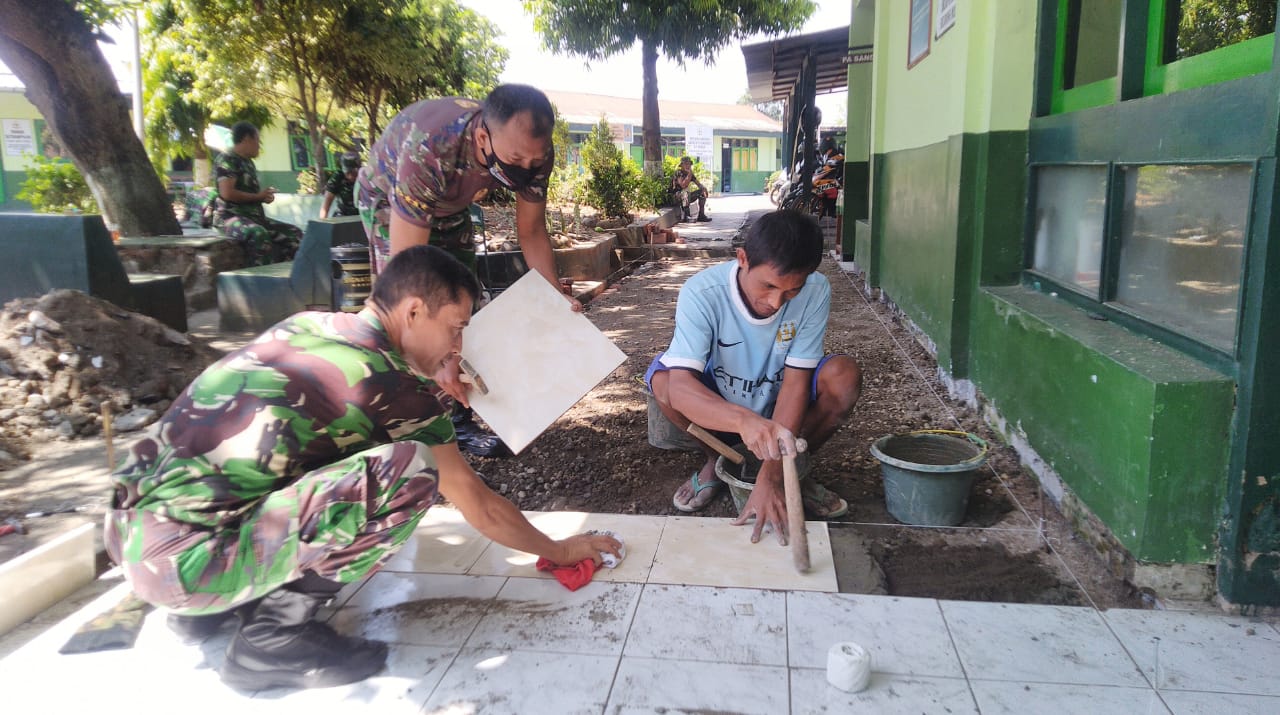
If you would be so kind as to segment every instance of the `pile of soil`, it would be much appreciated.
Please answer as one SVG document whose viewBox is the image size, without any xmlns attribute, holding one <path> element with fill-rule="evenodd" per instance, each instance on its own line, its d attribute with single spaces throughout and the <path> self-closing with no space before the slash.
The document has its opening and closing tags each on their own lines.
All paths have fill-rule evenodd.
<svg viewBox="0 0 1280 715">
<path fill-rule="evenodd" d="M 77 291 L 57 290 L 37 299 L 17 299 L 6 304 L 0 314 L 0 452 L 0 470 L 29 455 L 29 445 L 100 434 L 103 406 L 108 404 L 112 414 L 141 426 L 155 419 L 201 370 L 220 356 L 220 352 L 153 319 Z"/>
</svg>

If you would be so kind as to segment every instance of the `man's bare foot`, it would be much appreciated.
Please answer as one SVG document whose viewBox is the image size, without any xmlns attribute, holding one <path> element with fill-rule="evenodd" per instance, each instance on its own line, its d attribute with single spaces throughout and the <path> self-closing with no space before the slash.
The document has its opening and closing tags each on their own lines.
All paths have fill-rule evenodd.
<svg viewBox="0 0 1280 715">
<path fill-rule="evenodd" d="M 694 473 L 689 481 L 682 482 L 673 497 L 673 506 L 682 512 L 695 512 L 704 508 L 719 495 L 724 484 L 714 474 L 714 461 L 708 461 L 699 472 Z"/>
</svg>

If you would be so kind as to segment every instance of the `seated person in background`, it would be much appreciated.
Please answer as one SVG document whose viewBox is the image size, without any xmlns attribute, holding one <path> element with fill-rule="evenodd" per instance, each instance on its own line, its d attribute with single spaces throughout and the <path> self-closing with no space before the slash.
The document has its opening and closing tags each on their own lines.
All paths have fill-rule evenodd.
<svg viewBox="0 0 1280 715">
<path fill-rule="evenodd" d="M 480 286 L 468 268 L 440 248 L 421 245 L 403 250 L 387 265 L 362 313 L 301 313 L 283 321 L 255 340 L 204 370 L 132 450 L 111 476 L 114 494 L 103 533 L 106 549 L 142 600 L 171 610 L 169 626 L 190 641 L 208 636 L 234 615 L 241 620 L 220 672 L 223 682 L 242 690 L 329 686 L 359 681 L 381 670 L 387 657 L 386 643 L 338 634 L 315 614 L 341 587 L 374 574 L 405 543 L 438 495 L 445 495 L 476 530 L 499 543 L 567 566 L 618 551 L 619 543 L 609 536 L 579 535 L 555 542 L 532 526 L 515 506 L 489 489 L 461 456 L 440 388 L 427 377 L 459 352 Z"/>
<path fill-rule="evenodd" d="M 705 205 L 708 194 L 705 188 L 696 177 L 692 168 L 692 161 L 690 157 L 686 156 L 681 159 L 680 164 L 673 177 L 671 191 L 682 211 L 682 222 L 698 221 L 707 222 L 713 220 L 705 214 Z M 698 214 L 696 219 L 690 216 L 690 204 L 694 202 L 698 203 Z M 696 185 L 697 189 L 693 191 L 689 191 L 690 184 Z"/>
<path fill-rule="evenodd" d="M 320 213 L 320 218 L 329 218 L 333 204 L 336 198 L 339 216 L 354 216 L 359 214 L 358 208 L 355 204 L 353 194 L 355 184 L 361 164 L 359 155 L 354 152 L 345 152 L 339 158 L 339 170 L 331 174 L 326 182 L 325 193 Z"/>
<path fill-rule="evenodd" d="M 259 130 L 250 122 L 239 122 L 232 127 L 232 138 L 234 145 L 230 151 L 219 154 L 216 163 L 216 178 L 218 194 L 213 225 L 228 237 L 239 240 L 244 247 L 247 265 L 263 265 L 291 260 L 296 253 L 302 238 L 302 230 L 291 224 L 267 218 L 262 204 L 274 202 L 276 191 L 274 187 L 261 189 L 253 160 L 260 152 Z"/>
<path fill-rule="evenodd" d="M 826 442 L 851 412 L 860 395 L 861 372 L 851 355 L 824 355 L 823 344 L 830 304 L 830 285 L 817 269 L 822 259 L 823 235 L 814 217 L 795 211 L 785 210 L 766 214 L 750 226 L 744 245 L 737 249 L 736 259 L 705 269 L 689 279 L 680 290 L 676 309 L 675 332 L 669 348 L 652 361 L 645 378 L 664 416 L 682 430 L 692 422 L 706 429 L 733 435 L 763 462 L 754 487 L 735 525 L 756 517 L 752 541 L 756 542 L 767 523 L 784 539 L 786 520 L 780 460 L 784 453 L 795 454 L 795 436 L 804 436 L 813 451 Z M 692 512 L 704 508 L 724 485 L 715 475 L 716 452 L 704 446 L 705 463 L 678 487 L 672 502 L 678 510 Z M 810 478 L 801 481 L 805 507 L 813 518 L 832 518 L 845 514 L 848 503 Z"/>
</svg>

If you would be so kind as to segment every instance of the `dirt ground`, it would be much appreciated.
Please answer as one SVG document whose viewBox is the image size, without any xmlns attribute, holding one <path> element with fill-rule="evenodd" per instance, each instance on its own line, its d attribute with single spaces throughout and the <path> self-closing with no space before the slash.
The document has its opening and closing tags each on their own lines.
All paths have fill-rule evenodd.
<svg viewBox="0 0 1280 715">
<path fill-rule="evenodd" d="M 945 396 L 932 359 L 882 303 L 868 302 L 850 277 L 828 258 L 821 269 L 833 285 L 832 316 L 827 335 L 827 351 L 853 354 L 864 370 L 863 394 L 852 418 L 814 458 L 812 476 L 849 501 L 849 514 L 832 522 L 832 542 L 855 531 L 879 563 L 890 594 L 969 600 L 1142 607 L 1142 596 L 1113 574 L 1091 546 L 1073 536 L 1068 522 L 1046 502 L 1018 459 L 972 411 Z M 63 440 L 71 450 L 101 439 L 100 405 L 108 402 L 116 415 L 140 408 L 158 411 L 218 353 L 196 339 L 188 339 L 145 317 L 63 290 L 35 301 L 11 302 L 0 315 L 0 495 L 0 521 L 47 500 L 54 483 L 30 476 L 19 485 L 5 479 L 35 444 Z M 647 441 L 647 397 L 641 378 L 650 359 L 670 341 L 677 293 L 684 280 L 719 258 L 646 263 L 591 301 L 586 315 L 627 354 L 629 359 L 518 457 L 476 460 L 472 463 L 490 485 L 525 510 L 571 510 L 677 516 L 671 495 L 702 461 L 699 453 L 656 449 Z M 974 486 L 965 522 L 953 529 L 901 527 L 886 511 L 879 467 L 868 448 L 880 436 L 925 428 L 961 429 L 978 434 L 994 445 L 988 464 Z M 728 491 L 701 513 L 712 518 L 736 516 Z M 57 323 L 56 329 L 34 325 L 33 309 Z M 1054 551 L 1047 550 L 1035 531 L 1041 519 Z"/>
</svg>

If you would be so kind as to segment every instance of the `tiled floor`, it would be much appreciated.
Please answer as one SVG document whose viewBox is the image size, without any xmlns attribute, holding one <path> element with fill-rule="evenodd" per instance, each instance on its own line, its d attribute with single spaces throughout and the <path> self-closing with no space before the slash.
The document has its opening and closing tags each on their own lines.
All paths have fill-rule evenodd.
<svg viewBox="0 0 1280 715">
<path fill-rule="evenodd" d="M 119 710 L 134 713 L 432 713 L 917 713 L 1280 713 L 1280 682 L 1273 674 L 1280 657 L 1280 631 L 1268 623 L 1237 617 L 1170 611 L 1097 611 L 1085 608 L 959 602 L 836 593 L 825 524 L 809 524 L 815 572 L 801 578 L 791 570 L 789 551 L 770 539 L 751 546 L 746 530 L 717 519 L 531 512 L 531 521 L 556 536 L 594 528 L 613 529 L 627 539 L 628 559 L 575 593 L 533 569 L 530 557 L 499 547 L 473 531 L 452 509 L 432 509 L 413 540 L 382 572 L 343 591 L 328 613 L 336 629 L 392 642 L 388 669 L 365 682 L 338 688 L 237 694 L 216 678 L 230 632 L 185 647 L 167 630 L 162 613 L 151 613 L 133 649 L 64 656 L 56 652 L 78 625 L 124 596 L 124 584 L 0 662 L 0 690 L 4 712 L 67 713 Z M 840 641 L 857 641 L 871 652 L 873 672 L 868 690 L 850 695 L 827 684 L 825 669 L 829 646 Z"/>
</svg>

